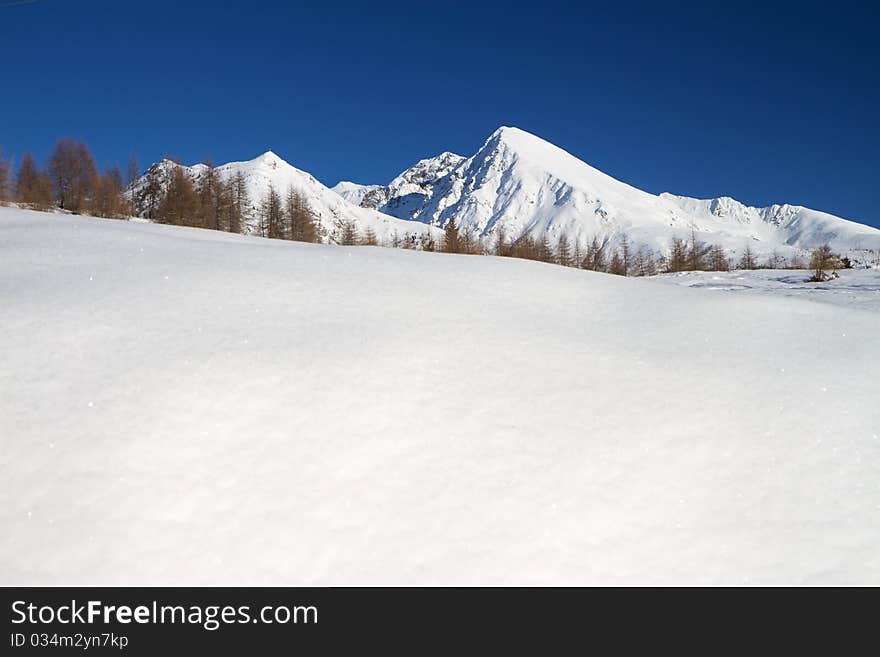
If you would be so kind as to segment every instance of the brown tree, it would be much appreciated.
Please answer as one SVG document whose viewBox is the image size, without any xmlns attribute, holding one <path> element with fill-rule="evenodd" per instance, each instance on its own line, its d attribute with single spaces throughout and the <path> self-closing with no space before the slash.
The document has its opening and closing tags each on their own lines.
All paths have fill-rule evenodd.
<svg viewBox="0 0 880 657">
<path fill-rule="evenodd" d="M 749 270 L 753 270 L 757 268 L 757 262 L 750 245 L 747 242 L 742 255 L 738 264 L 738 269 Z"/>
<path fill-rule="evenodd" d="M 375 230 L 371 227 L 367 227 L 359 243 L 363 246 L 378 246 L 379 244 L 377 236 Z"/>
<path fill-rule="evenodd" d="M 720 245 L 716 244 L 711 247 L 707 257 L 707 261 L 708 269 L 712 271 L 728 271 L 730 268 L 730 263 L 724 250 Z"/>
<path fill-rule="evenodd" d="M 242 233 L 245 223 L 246 216 L 251 203 L 247 189 L 246 180 L 242 172 L 238 171 L 228 182 L 229 208 L 225 226 L 227 231 L 233 233 Z"/>
<path fill-rule="evenodd" d="M 123 185 L 122 176 L 118 167 L 112 167 L 103 174 L 98 176 L 94 184 L 92 194 L 87 206 L 88 212 L 94 216 L 109 218 L 124 218 L 127 214 L 127 203 L 123 195 Z"/>
<path fill-rule="evenodd" d="M 78 213 L 84 210 L 88 201 L 91 197 L 98 174 L 94 159 L 88 147 L 82 142 L 76 142 L 68 137 L 58 141 L 49 161 L 49 170 L 54 186 L 55 197 L 60 207 L 74 213 Z"/>
<path fill-rule="evenodd" d="M 159 223 L 188 226 L 198 225 L 199 197 L 191 178 L 181 166 L 174 166 L 171 173 L 167 189 L 156 212 L 156 218 Z"/>
<path fill-rule="evenodd" d="M 459 241 L 459 231 L 454 218 L 450 218 L 444 230 L 443 243 L 442 241 L 441 250 L 446 253 L 460 253 L 461 249 Z"/>
<path fill-rule="evenodd" d="M 3 156 L 2 149 L 0 149 L 0 205 L 4 204 L 8 201 L 12 200 L 11 177 L 11 163 Z"/>
<path fill-rule="evenodd" d="M 47 210 L 52 204 L 52 183 L 47 173 L 39 169 L 31 153 L 25 153 L 19 166 L 16 178 L 16 202 L 41 210 Z"/>
<path fill-rule="evenodd" d="M 570 243 L 567 236 L 564 232 L 559 238 L 556 249 L 556 260 L 557 264 L 568 267 L 572 265 L 572 256 Z"/>
<path fill-rule="evenodd" d="M 260 209 L 260 232 L 262 236 L 275 239 L 284 238 L 284 212 L 281 197 L 270 182 L 265 196 L 262 201 Z"/>
<path fill-rule="evenodd" d="M 345 246 L 349 246 L 358 245 L 359 239 L 357 228 L 354 222 L 350 220 L 343 220 L 339 222 L 337 244 Z"/>
<path fill-rule="evenodd" d="M 841 268 L 841 259 L 832 250 L 829 244 L 826 243 L 813 250 L 811 254 L 810 267 L 814 272 L 810 280 L 814 282 L 824 282 L 837 277 L 836 269 Z"/>
<path fill-rule="evenodd" d="M 292 187 L 289 187 L 285 203 L 285 210 L 287 227 L 286 234 L 291 240 L 316 243 L 320 241 L 320 235 L 316 218 L 303 195 Z M 375 233 L 371 236 L 375 239 Z"/>
</svg>

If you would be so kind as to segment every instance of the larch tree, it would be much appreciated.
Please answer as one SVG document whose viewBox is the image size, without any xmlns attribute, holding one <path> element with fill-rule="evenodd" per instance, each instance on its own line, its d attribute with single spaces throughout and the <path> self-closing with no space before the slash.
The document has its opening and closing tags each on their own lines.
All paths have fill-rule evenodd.
<svg viewBox="0 0 880 657">
<path fill-rule="evenodd" d="M 711 247 L 707 257 L 708 268 L 712 271 L 728 271 L 730 268 L 730 264 L 724 249 L 720 245 L 716 244 Z"/>
<path fill-rule="evenodd" d="M 814 272 L 810 280 L 814 282 L 824 282 L 836 277 L 836 270 L 841 268 L 841 259 L 832 250 L 829 244 L 826 243 L 813 250 L 811 254 L 810 267 Z"/>
<path fill-rule="evenodd" d="M 557 264 L 568 267 L 572 266 L 572 256 L 570 242 L 566 234 L 562 233 L 559 238 L 556 248 L 556 260 Z"/>
<path fill-rule="evenodd" d="M 361 246 L 378 246 L 379 242 L 375 230 L 371 227 L 367 227 L 364 232 L 360 242 Z"/>
<path fill-rule="evenodd" d="M 296 241 L 309 242 L 315 243 L 320 241 L 320 234 L 316 219 L 304 196 L 291 186 L 288 190 L 285 202 L 285 208 L 287 228 L 286 232 L 289 238 Z"/>
<path fill-rule="evenodd" d="M 121 173 L 118 167 L 112 167 L 102 175 L 97 176 L 87 207 L 89 213 L 94 216 L 108 218 L 123 218 L 127 212 L 127 205 L 124 198 L 123 181 Z"/>
<path fill-rule="evenodd" d="M 598 236 L 594 236 L 591 242 L 587 247 L 585 255 L 580 266 L 584 269 L 596 271 L 605 271 L 607 266 L 606 259 L 606 244 L 600 242 Z"/>
<path fill-rule="evenodd" d="M 494 248 L 494 255 L 499 256 L 510 256 L 510 244 L 507 238 L 506 232 L 502 226 L 498 226 Z"/>
<path fill-rule="evenodd" d="M 704 244 L 697 239 L 696 231 L 692 228 L 687 250 L 686 259 L 686 269 L 690 271 L 700 271 L 706 269 L 706 256 L 712 248 L 708 245 Z"/>
<path fill-rule="evenodd" d="M 2 149 L 0 149 L 0 204 L 4 204 L 8 201 L 12 200 L 11 177 L 11 163 L 3 156 Z"/>
<path fill-rule="evenodd" d="M 738 264 L 738 269 L 747 270 L 753 270 L 757 268 L 757 262 L 750 244 L 747 243 Z"/>
<path fill-rule="evenodd" d="M 250 200 L 245 178 L 243 173 L 239 171 L 228 181 L 229 207 L 228 216 L 225 227 L 228 232 L 235 233 L 242 233 L 245 224 L 246 214 L 251 202 Z"/>
<path fill-rule="evenodd" d="M 459 231 L 454 218 L 450 218 L 444 230 L 444 235 L 441 250 L 446 253 L 460 253 Z"/>
<path fill-rule="evenodd" d="M 38 167 L 34 158 L 30 153 L 25 153 L 19 166 L 16 177 L 16 202 L 27 205 L 39 210 L 48 209 L 52 204 L 52 183 L 49 175 Z"/>
<path fill-rule="evenodd" d="M 630 241 L 627 235 L 623 233 L 620 243 L 620 253 L 624 271 L 623 275 L 629 277 L 632 266 L 632 258 Z"/>
<path fill-rule="evenodd" d="M 60 207 L 74 213 L 78 213 L 84 210 L 93 190 L 98 174 L 98 170 L 91 152 L 83 142 L 76 142 L 68 137 L 57 142 L 49 161 L 49 170 L 54 186 L 55 197 Z"/>
<path fill-rule="evenodd" d="M 284 237 L 284 212 L 281 197 L 270 182 L 266 195 L 261 202 L 260 217 L 260 227 L 262 236 L 275 239 Z"/>
<path fill-rule="evenodd" d="M 338 233 L 337 244 L 344 246 L 353 246 L 358 244 L 359 238 L 356 224 L 351 220 L 341 220 L 338 226 Z"/>
<path fill-rule="evenodd" d="M 199 204 L 198 223 L 200 227 L 216 230 L 221 230 L 221 206 L 223 200 L 221 196 L 221 187 L 214 164 L 208 161 L 199 179 L 198 190 Z"/>
<path fill-rule="evenodd" d="M 189 175 L 179 166 L 175 166 L 171 173 L 168 186 L 156 212 L 156 218 L 159 223 L 188 226 L 198 226 L 199 200 L 198 193 Z"/>
<path fill-rule="evenodd" d="M 621 276 L 626 276 L 626 268 L 622 257 L 620 251 L 615 250 L 608 264 L 607 271 L 610 274 Z"/>
</svg>

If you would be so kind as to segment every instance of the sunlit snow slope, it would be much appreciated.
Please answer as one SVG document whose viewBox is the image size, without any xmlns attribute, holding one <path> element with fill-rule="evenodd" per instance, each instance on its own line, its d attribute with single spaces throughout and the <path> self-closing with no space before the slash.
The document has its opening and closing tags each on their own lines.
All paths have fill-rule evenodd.
<svg viewBox="0 0 880 657">
<path fill-rule="evenodd" d="M 725 294 L 509 259 L 280 242 L 176 227 L 0 209 L 0 584 L 549 584 L 880 583 L 880 350 L 878 313 L 791 298 Z"/>
</svg>

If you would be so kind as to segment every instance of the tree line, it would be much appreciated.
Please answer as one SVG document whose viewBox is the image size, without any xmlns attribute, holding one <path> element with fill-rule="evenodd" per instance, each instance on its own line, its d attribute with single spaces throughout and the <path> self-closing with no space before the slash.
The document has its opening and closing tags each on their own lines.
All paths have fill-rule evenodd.
<svg viewBox="0 0 880 657">
<path fill-rule="evenodd" d="M 372 227 L 360 232 L 353 221 L 340 220 L 331 235 L 324 231 L 304 196 L 292 187 L 282 194 L 271 185 L 262 199 L 250 199 L 243 173 L 223 179 L 212 164 L 203 165 L 194 179 L 182 166 L 153 165 L 141 179 L 135 157 L 130 158 L 126 180 L 117 165 L 100 172 L 86 143 L 68 138 L 58 140 L 45 168 L 41 168 L 31 154 L 26 152 L 14 173 L 11 162 L 0 154 L 0 202 L 11 201 L 42 211 L 55 207 L 74 213 L 85 213 L 100 217 L 124 218 L 134 216 L 136 209 L 154 222 L 239 233 L 247 232 L 250 219 L 256 219 L 255 231 L 262 237 L 310 242 L 332 241 L 341 245 L 384 246 L 451 253 L 521 258 L 623 276 L 647 276 L 670 272 L 770 269 L 813 269 L 812 280 L 823 281 L 833 277 L 837 269 L 852 267 L 848 259 L 835 254 L 827 243 L 813 250 L 808 258 L 798 252 L 788 259 L 775 251 L 761 263 L 748 243 L 739 258 L 732 261 L 720 245 L 703 243 L 692 229 L 689 239 L 672 238 L 665 254 L 643 245 L 637 247 L 623 234 L 615 247 L 595 236 L 586 246 L 564 234 L 554 240 L 547 234 L 540 240 L 526 233 L 512 240 L 499 228 L 490 247 L 472 231 L 460 229 L 453 218 L 447 223 L 439 240 L 431 234 L 395 236 L 386 244 L 380 241 Z"/>
<path fill-rule="evenodd" d="M 76 214 L 84 213 L 100 217 L 122 218 L 131 216 L 133 210 L 124 193 L 127 186 L 137 178 L 138 170 L 136 159 L 129 161 L 128 180 L 124 179 L 118 165 L 110 166 L 101 173 L 87 144 L 66 137 L 57 142 L 45 167 L 41 167 L 31 153 L 25 153 L 15 171 L 10 160 L 0 155 L 0 201 L 13 201 L 32 209 L 47 210 L 56 207 Z"/>
</svg>

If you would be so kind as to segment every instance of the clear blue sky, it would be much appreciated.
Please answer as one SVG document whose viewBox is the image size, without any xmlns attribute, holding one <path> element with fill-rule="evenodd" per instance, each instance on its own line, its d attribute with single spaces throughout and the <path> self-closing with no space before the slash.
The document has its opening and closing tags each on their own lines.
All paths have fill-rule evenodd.
<svg viewBox="0 0 880 657">
<path fill-rule="evenodd" d="M 611 175 L 652 192 L 667 191 L 701 197 L 729 195 L 751 204 L 794 202 L 879 226 L 880 114 L 880 10 L 875 2 L 643 3 L 537 2 L 522 6 L 509 2 L 364 2 L 198 1 L 41 0 L 0 9 L 0 147 L 17 156 L 27 149 L 44 159 L 59 135 L 85 138 L 101 163 L 125 163 L 132 150 L 144 165 L 170 154 L 185 161 L 249 159 L 270 148 L 330 186 L 341 179 L 383 183 L 419 159 L 447 150 L 470 155 L 498 125 L 515 125 L 550 140 Z"/>
</svg>

